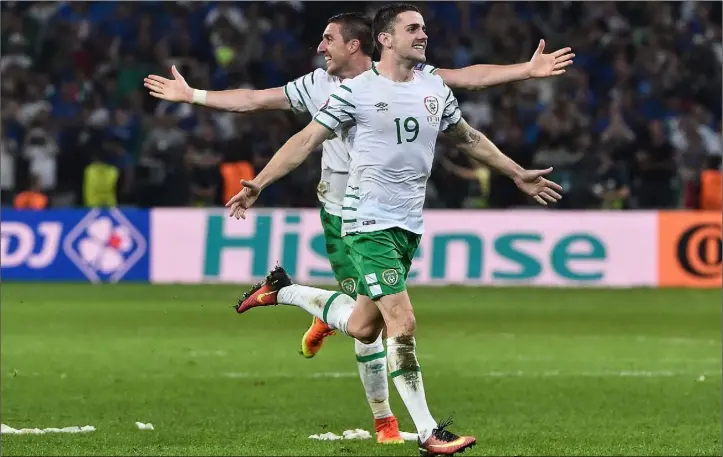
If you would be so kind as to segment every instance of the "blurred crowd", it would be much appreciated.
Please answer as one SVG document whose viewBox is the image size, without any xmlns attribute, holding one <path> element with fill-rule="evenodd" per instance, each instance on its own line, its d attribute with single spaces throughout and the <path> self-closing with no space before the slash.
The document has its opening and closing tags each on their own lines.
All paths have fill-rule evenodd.
<svg viewBox="0 0 723 457">
<path fill-rule="evenodd" d="M 347 11 L 374 12 L 374 2 L 80 2 L 3 2 L 2 7 L 1 79 L 2 113 L 1 178 L 2 204 L 28 207 L 105 206 L 218 206 L 237 188 L 237 176 L 257 173 L 286 139 L 308 122 L 310 116 L 276 112 L 242 115 L 150 98 L 141 81 L 148 74 L 168 75 L 174 63 L 192 87 L 214 90 L 275 87 L 325 64 L 314 52 L 328 16 Z M 722 63 L 721 2 L 436 2 L 418 3 L 425 16 L 429 33 L 428 62 L 438 67 L 457 68 L 478 63 L 507 64 L 529 61 L 540 38 L 547 39 L 547 52 L 570 45 L 576 55 L 574 65 L 561 77 L 512 83 L 476 92 L 456 92 L 465 118 L 525 167 L 555 166 L 554 178 L 566 188 L 561 208 L 696 208 L 720 205 Z M 440 140 L 426 202 L 429 208 L 509 208 L 530 205 L 509 180 L 475 164 Z M 259 204 L 278 207 L 315 207 L 320 155 L 316 154 L 296 171 L 263 193 Z"/>
</svg>

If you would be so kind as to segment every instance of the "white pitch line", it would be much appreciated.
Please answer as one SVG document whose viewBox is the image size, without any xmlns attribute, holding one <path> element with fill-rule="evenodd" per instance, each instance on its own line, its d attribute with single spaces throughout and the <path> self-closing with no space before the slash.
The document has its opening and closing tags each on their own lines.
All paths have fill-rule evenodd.
<svg viewBox="0 0 723 457">
<path fill-rule="evenodd" d="M 535 372 L 519 371 L 493 371 L 477 374 L 466 374 L 461 377 L 482 378 L 497 378 L 520 377 L 528 378 L 543 377 L 632 377 L 636 378 L 641 377 L 646 378 L 688 376 L 692 377 L 723 375 L 723 371 L 705 370 L 699 372 L 687 371 L 657 370 L 634 370 L 612 371 L 576 371 L 568 372 L 556 370 L 550 370 Z M 267 375 L 256 373 L 248 373 L 230 372 L 221 374 L 223 377 L 234 378 L 308 378 L 316 379 L 321 378 L 355 378 L 360 375 L 356 372 L 321 372 L 308 375 L 278 374 Z M 433 373 L 424 377 L 436 377 Z"/>
<path fill-rule="evenodd" d="M 723 376 L 723 370 L 719 369 L 679 371 L 681 370 L 646 370 L 568 371 L 554 370 L 532 371 L 492 371 L 477 373 L 425 373 L 424 377 L 456 376 L 460 378 L 547 378 L 551 377 L 628 378 L 654 378 L 677 377 L 689 377 L 698 379 L 707 376 Z M 348 371 L 350 372 L 322 372 L 301 374 L 290 372 L 263 373 L 259 372 L 226 372 L 215 374 L 201 374 L 191 373 L 186 375 L 159 373 L 135 373 L 129 378 L 160 379 L 173 378 L 202 379 L 216 379 L 220 378 L 239 379 L 321 379 L 326 378 L 335 379 L 358 378 L 358 372 Z M 18 372 L 17 376 L 46 377 L 59 377 L 64 380 L 74 377 L 65 373 L 60 374 L 31 372 L 27 373 Z M 112 378 L 124 377 L 121 373 L 108 376 Z"/>
<path fill-rule="evenodd" d="M 224 357 L 228 355 L 227 351 L 219 350 L 193 350 L 195 351 L 190 351 L 188 355 L 191 357 Z"/>
</svg>

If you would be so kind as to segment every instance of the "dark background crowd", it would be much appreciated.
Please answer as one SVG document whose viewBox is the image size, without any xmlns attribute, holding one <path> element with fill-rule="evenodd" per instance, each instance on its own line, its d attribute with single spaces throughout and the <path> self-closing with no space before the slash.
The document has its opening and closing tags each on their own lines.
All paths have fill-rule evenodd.
<svg viewBox="0 0 723 457">
<path fill-rule="evenodd" d="M 18 195 L 43 196 L 37 205 L 54 207 L 118 205 L 149 206 L 221 206 L 231 174 L 225 174 L 224 164 L 244 164 L 252 173 L 260 170 L 283 142 L 309 121 L 308 115 L 273 112 L 242 115 L 153 99 L 143 87 L 143 77 L 151 73 L 169 76 L 174 63 L 192 87 L 214 90 L 275 87 L 325 64 L 315 51 L 328 16 L 347 11 L 375 12 L 373 2 L 3 2 L 1 51 L 2 143 L 0 168 L 3 206 L 18 205 Z M 438 67 L 457 68 L 477 63 L 508 64 L 529 61 L 540 38 L 547 40 L 546 52 L 570 45 L 577 57 L 564 76 L 513 83 L 475 92 L 456 92 L 467 122 L 485 133 L 507 154 L 526 167 L 555 166 L 554 178 L 566 188 L 561 208 L 700 208 L 702 181 L 707 169 L 721 176 L 721 2 L 431 2 L 418 4 L 425 16 L 429 33 L 428 62 Z M 428 208 L 511 208 L 530 204 L 507 179 L 475 164 L 440 140 L 427 198 Z M 315 156 L 262 195 L 262 205 L 281 207 L 315 207 L 320 155 Z"/>
</svg>

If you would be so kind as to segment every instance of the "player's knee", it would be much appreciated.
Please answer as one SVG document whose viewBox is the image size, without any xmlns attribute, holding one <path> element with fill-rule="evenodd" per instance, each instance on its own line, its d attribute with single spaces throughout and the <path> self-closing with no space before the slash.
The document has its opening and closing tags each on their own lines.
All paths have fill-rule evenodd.
<svg viewBox="0 0 723 457">
<path fill-rule="evenodd" d="M 383 325 L 383 319 L 381 322 L 381 326 L 376 320 L 370 321 L 366 320 L 354 319 L 355 320 L 350 320 L 347 329 L 347 333 L 360 342 L 367 345 L 375 342 L 378 338 L 381 332 Z"/>
<path fill-rule="evenodd" d="M 414 314 L 410 310 L 396 314 L 392 319 L 392 321 L 387 323 L 389 333 L 395 336 L 413 336 L 416 329 L 416 320 Z"/>
<path fill-rule="evenodd" d="M 359 329 L 356 333 L 355 337 L 357 340 L 365 345 L 370 345 L 376 342 L 379 338 L 381 330 L 373 326 L 367 326 Z"/>
<path fill-rule="evenodd" d="M 400 316 L 397 325 L 398 332 L 400 336 L 413 336 L 415 332 L 416 328 L 416 319 L 413 313 L 410 312 Z"/>
</svg>

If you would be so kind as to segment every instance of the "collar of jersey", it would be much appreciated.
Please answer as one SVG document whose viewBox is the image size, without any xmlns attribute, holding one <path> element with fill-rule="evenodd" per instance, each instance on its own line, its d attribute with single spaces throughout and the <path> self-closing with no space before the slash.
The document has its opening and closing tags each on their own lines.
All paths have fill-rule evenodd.
<svg viewBox="0 0 723 457">
<path fill-rule="evenodd" d="M 381 75 L 376 68 L 376 62 L 372 61 L 372 65 L 371 69 L 375 75 L 379 77 L 385 81 L 391 84 L 400 85 L 409 85 L 415 83 L 417 80 L 417 78 L 413 70 L 413 79 L 409 81 L 404 82 L 400 82 L 394 81 Z"/>
</svg>

